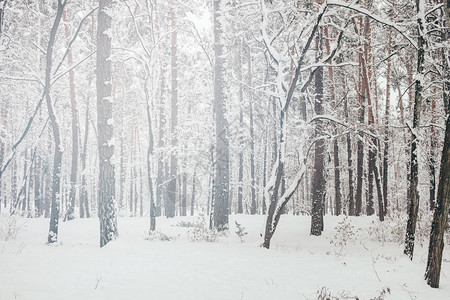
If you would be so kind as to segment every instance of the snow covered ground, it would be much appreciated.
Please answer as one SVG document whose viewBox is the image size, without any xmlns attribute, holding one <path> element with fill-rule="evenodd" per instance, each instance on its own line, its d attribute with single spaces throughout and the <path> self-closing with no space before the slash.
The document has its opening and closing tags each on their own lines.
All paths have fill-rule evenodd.
<svg viewBox="0 0 450 300">
<path fill-rule="evenodd" d="M 77 219 L 60 225 L 60 243 L 50 246 L 45 244 L 47 237 L 48 219 L 17 219 L 18 234 L 15 240 L 0 241 L 0 299 L 130 299 L 319 299 L 321 295 L 331 295 L 340 299 L 370 299 L 384 295 L 386 299 L 450 299 L 450 246 L 445 249 L 440 289 L 433 289 L 427 286 L 423 278 L 427 255 L 427 241 L 423 241 L 424 247 L 416 243 L 415 257 L 412 262 L 402 254 L 402 245 L 390 242 L 386 243 L 376 242 L 376 232 L 381 240 L 380 226 L 369 217 L 353 218 L 342 223 L 343 217 L 325 217 L 325 233 L 320 237 L 309 236 L 309 217 L 283 216 L 269 251 L 260 247 L 265 220 L 263 216 L 236 215 L 230 218 L 231 230 L 227 237 L 219 237 L 217 242 L 192 242 L 194 227 L 185 227 L 197 221 L 199 217 L 157 218 L 157 227 L 161 233 L 148 240 L 148 218 L 119 218 L 120 237 L 100 250 L 98 234 L 99 226 L 97 219 Z M 235 219 L 248 231 L 242 244 L 236 233 Z M 5 226 L 6 216 L 0 215 L 0 222 Z M 346 245 L 338 245 L 346 239 Z M 173 239 L 169 241 L 162 241 L 168 237 Z M 337 234 L 336 226 L 341 229 Z"/>
</svg>

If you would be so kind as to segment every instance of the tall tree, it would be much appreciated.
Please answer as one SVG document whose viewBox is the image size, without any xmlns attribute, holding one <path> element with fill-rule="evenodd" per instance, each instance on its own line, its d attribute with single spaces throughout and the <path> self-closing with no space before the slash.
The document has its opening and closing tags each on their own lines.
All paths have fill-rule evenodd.
<svg viewBox="0 0 450 300">
<path fill-rule="evenodd" d="M 58 0 L 56 16 L 50 34 L 46 55 L 46 62 L 45 81 L 44 92 L 51 125 L 53 134 L 54 148 L 53 175 L 51 193 L 51 210 L 49 231 L 48 238 L 48 243 L 52 243 L 57 242 L 58 237 L 59 221 L 61 195 L 60 192 L 60 180 L 61 174 L 62 154 L 63 156 L 60 133 L 60 128 L 56 116 L 55 108 L 53 106 L 51 95 L 51 76 L 53 60 L 53 49 L 57 32 L 67 0 L 62 1 Z"/>
<path fill-rule="evenodd" d="M 66 219 L 70 220 L 74 219 L 76 196 L 78 171 L 79 145 L 78 146 L 79 139 L 78 132 L 79 134 L 78 116 L 75 87 L 74 72 L 72 68 L 69 72 L 69 78 L 70 100 L 71 106 L 72 128 L 72 158 L 70 178 L 70 187 L 69 204 L 69 208 L 66 214 Z M 70 28 L 67 22 L 66 10 L 63 14 L 63 19 L 65 23 L 65 33 L 67 40 L 67 46 L 70 42 Z M 70 68 L 73 63 L 72 49 L 69 49 L 68 54 L 68 64 Z"/>
<path fill-rule="evenodd" d="M 323 214 L 324 210 L 323 205 L 325 201 L 325 186 L 324 167 L 325 143 L 321 136 L 323 129 L 323 125 L 321 121 L 317 121 L 315 127 L 315 138 L 317 139 L 314 150 L 314 164 L 312 182 L 312 199 L 311 222 L 311 227 L 310 234 L 317 236 L 321 235 L 323 228 Z M 315 92 L 314 111 L 316 115 L 322 115 L 324 111 L 323 104 L 323 68 L 319 68 L 315 74 Z M 316 60 L 318 63 L 321 59 L 322 45 L 323 40 L 322 37 L 322 30 L 319 28 L 316 39 Z M 322 1 L 318 0 L 318 4 Z"/>
<path fill-rule="evenodd" d="M 214 227 L 219 230 L 227 230 L 229 226 L 228 224 L 229 204 L 229 153 L 228 130 L 228 125 L 225 116 L 226 107 L 225 84 L 225 68 L 223 54 L 223 30 L 221 22 L 222 12 L 221 6 L 223 5 L 221 0 L 214 0 L 213 11 L 214 37 L 214 106 L 215 128 L 215 137 L 216 141 L 215 152 L 215 170 L 213 215 Z"/>
<path fill-rule="evenodd" d="M 112 111 L 113 106 L 112 95 L 111 57 L 111 22 L 112 20 L 110 10 L 112 6 L 112 0 L 99 0 L 99 7 L 97 23 L 97 68 L 96 72 L 97 76 L 96 80 L 97 90 L 97 116 L 98 138 L 99 164 L 98 203 L 98 212 L 100 223 L 100 247 L 104 246 L 118 235 L 117 221 L 115 205 L 115 179 L 114 166 L 112 162 L 112 158 L 114 151 L 114 145 L 112 144 L 113 134 Z"/>
<path fill-rule="evenodd" d="M 426 43 L 424 30 L 425 22 L 422 16 L 425 15 L 425 0 L 416 0 L 417 23 L 418 39 L 418 46 L 417 65 L 415 81 L 414 107 L 413 110 L 413 122 L 411 130 L 411 135 L 410 170 L 409 194 L 410 193 L 408 218 L 406 232 L 404 253 L 412 260 L 414 250 L 415 234 L 419 205 L 419 198 L 418 183 L 419 179 L 418 152 L 417 154 L 418 148 L 417 131 L 419 128 L 422 106 L 423 80 L 425 56 L 425 51 Z"/>
<path fill-rule="evenodd" d="M 431 230 L 429 245 L 427 265 L 425 276 L 427 283 L 432 287 L 439 288 L 444 242 L 444 235 L 448 220 L 448 215 L 450 203 L 450 117 L 447 116 L 446 124 L 444 145 L 441 159 L 440 172 L 437 196 Z M 444 52 L 443 60 L 444 66 L 443 98 L 446 108 L 450 107 L 450 96 L 449 92 L 450 82 L 450 71 L 447 64 L 449 54 L 447 48 Z M 444 0 L 445 6 L 446 28 L 443 33 L 444 37 L 448 38 L 450 29 L 450 0 Z"/>
<path fill-rule="evenodd" d="M 177 172 L 178 166 L 176 149 L 177 145 L 177 137 L 178 115 L 178 82 L 177 49 L 177 29 L 176 31 L 177 22 L 174 3 L 171 1 L 170 11 L 171 23 L 171 78 L 171 128 L 171 144 L 172 148 L 170 160 L 170 180 L 167 189 L 168 195 L 166 205 L 166 217 L 175 217 L 175 211 L 177 191 Z"/>
</svg>

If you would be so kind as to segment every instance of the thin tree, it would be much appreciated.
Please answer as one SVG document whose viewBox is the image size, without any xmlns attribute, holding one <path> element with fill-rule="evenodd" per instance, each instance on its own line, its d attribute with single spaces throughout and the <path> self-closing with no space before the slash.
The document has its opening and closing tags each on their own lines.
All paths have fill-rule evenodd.
<svg viewBox="0 0 450 300">
<path fill-rule="evenodd" d="M 419 198 L 418 183 L 419 179 L 418 152 L 417 131 L 419 128 L 422 105 L 423 81 L 426 42 L 424 34 L 425 19 L 419 17 L 425 13 L 425 1 L 421 0 L 416 0 L 417 23 L 418 33 L 418 41 L 417 70 L 416 69 L 417 75 L 415 79 L 414 109 L 413 118 L 413 125 L 411 129 L 411 142 L 410 165 L 410 180 L 409 184 L 410 202 L 406 232 L 404 253 L 412 260 L 414 250 L 415 234 L 419 204 Z"/>
<path fill-rule="evenodd" d="M 48 111 L 53 134 L 54 148 L 53 175 L 51 193 L 51 205 L 50 222 L 48 238 L 48 243 L 52 243 L 57 242 L 59 225 L 60 203 L 61 196 L 60 193 L 60 180 L 62 156 L 63 154 L 61 145 L 60 130 L 51 98 L 51 75 L 53 59 L 53 49 L 57 32 L 67 0 L 64 1 L 58 0 L 56 16 L 51 30 L 46 55 L 46 63 L 45 80 L 44 93 Z"/>
<path fill-rule="evenodd" d="M 178 77 L 177 54 L 177 35 L 176 24 L 177 20 L 173 1 L 171 1 L 170 13 L 171 23 L 171 78 L 171 128 L 171 144 L 172 148 L 170 160 L 170 180 L 167 189 L 168 195 L 166 205 L 166 217 L 175 217 L 175 212 L 177 189 L 177 170 L 178 166 L 176 150 L 177 144 L 177 135 L 176 131 L 178 123 Z"/>
</svg>

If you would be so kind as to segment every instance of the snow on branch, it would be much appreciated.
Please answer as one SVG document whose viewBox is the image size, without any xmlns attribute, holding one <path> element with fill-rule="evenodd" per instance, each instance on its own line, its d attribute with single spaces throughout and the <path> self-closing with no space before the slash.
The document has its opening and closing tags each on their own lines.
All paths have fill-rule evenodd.
<svg viewBox="0 0 450 300">
<path fill-rule="evenodd" d="M 328 3 L 329 6 L 336 6 L 350 9 L 351 10 L 355 11 L 364 15 L 374 20 L 379 23 L 389 26 L 396 30 L 399 33 L 416 49 L 418 49 L 417 43 L 410 37 L 406 34 L 404 32 L 397 24 L 387 19 L 377 15 L 370 11 L 356 4 L 330 0 Z"/>
</svg>

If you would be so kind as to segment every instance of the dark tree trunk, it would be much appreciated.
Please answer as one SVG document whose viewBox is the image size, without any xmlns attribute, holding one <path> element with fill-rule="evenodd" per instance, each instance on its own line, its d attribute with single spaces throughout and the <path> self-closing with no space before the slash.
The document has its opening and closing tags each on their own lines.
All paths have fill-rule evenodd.
<svg viewBox="0 0 450 300">
<path fill-rule="evenodd" d="M 434 127 L 431 127 L 430 131 L 430 145 L 429 168 L 430 176 L 429 199 L 429 209 L 433 211 L 435 207 L 436 195 L 436 160 L 435 160 L 437 144 L 436 137 L 436 133 Z M 436 122 L 435 117 L 436 112 L 435 111 L 435 107 L 436 103 L 433 97 L 431 105 L 432 121 L 433 125 Z"/>
<path fill-rule="evenodd" d="M 391 60 L 389 59 L 387 63 L 386 78 L 386 97 L 385 118 L 384 127 L 385 125 L 384 142 L 383 165 L 383 202 L 384 208 L 383 213 L 385 217 L 388 209 L 388 193 L 389 171 L 389 135 L 390 113 L 390 96 L 391 82 L 390 78 L 391 74 Z M 392 29 L 389 30 L 390 36 L 389 34 L 388 49 L 388 56 L 392 55 L 391 54 L 392 42 Z"/>
<path fill-rule="evenodd" d="M 323 139 L 320 139 L 315 143 L 314 158 L 314 172 L 312 180 L 312 200 L 311 225 L 310 234 L 317 236 L 321 235 L 324 226 L 323 222 L 323 218 L 325 194 L 324 160 L 325 150 L 325 145 Z M 324 111 L 322 102 L 323 100 L 323 69 L 319 68 L 315 74 L 315 93 L 314 110 L 316 115 L 322 115 Z M 323 130 L 323 124 L 319 120 L 315 125 L 315 137 L 320 138 Z M 322 49 L 322 38 L 320 30 L 316 39 L 316 49 Z M 316 60 L 320 60 L 319 56 Z"/>
<path fill-rule="evenodd" d="M 448 215 L 450 203 L 450 117 L 447 117 L 444 144 L 441 160 L 439 180 L 437 196 L 431 230 L 428 254 L 427 266 L 425 274 L 425 278 L 430 286 L 435 288 L 439 288 L 442 259 L 444 244 L 444 235 L 448 220 Z M 446 64 L 448 52 L 444 53 L 443 60 L 445 65 L 443 98 L 446 109 L 450 106 L 450 96 L 448 88 L 450 84 L 450 71 Z M 443 33 L 443 37 L 448 37 L 450 25 L 450 0 L 445 0 L 445 11 L 447 26 Z"/>
<path fill-rule="evenodd" d="M 422 101 L 423 83 L 421 82 L 424 68 L 423 66 L 425 58 L 425 39 L 422 35 L 424 27 L 423 20 L 418 17 L 418 30 L 419 34 L 418 39 L 417 74 L 415 84 L 414 108 L 411 146 L 410 167 L 410 184 L 409 188 L 410 194 L 410 201 L 407 226 L 406 231 L 405 246 L 404 253 L 412 260 L 414 251 L 415 233 L 419 206 L 418 175 L 418 149 L 416 132 L 419 128 L 422 105 Z M 419 14 L 423 8 L 420 7 L 420 0 L 416 0 L 417 12 Z"/>
<path fill-rule="evenodd" d="M 100 223 L 100 247 L 104 246 L 118 235 L 117 221 L 115 203 L 115 183 L 114 166 L 112 162 L 112 158 L 114 151 L 114 147 L 111 143 L 113 136 L 113 125 L 110 121 L 112 118 L 112 109 L 111 62 L 110 58 L 111 52 L 111 37 L 104 32 L 111 30 L 111 15 L 107 11 L 111 8 L 112 0 L 99 0 L 99 8 L 97 24 L 97 77 L 96 81 L 97 87 L 97 116 L 98 138 L 99 165 L 98 204 L 98 212 Z"/>
<path fill-rule="evenodd" d="M 428 257 L 425 278 L 430 286 L 435 288 L 439 287 L 442 259 L 444 244 L 444 234 L 448 219 L 449 206 L 450 200 L 450 118 L 447 118 L 446 126 L 444 147 L 442 153 L 440 174 L 436 206 L 434 213 L 430 237 Z"/>
<path fill-rule="evenodd" d="M 357 145 L 357 179 L 356 186 L 355 209 L 355 215 L 357 216 L 361 215 L 362 211 L 363 185 L 363 181 L 364 147 L 363 136 L 359 134 Z M 358 99 L 359 103 L 358 114 L 358 120 L 362 126 L 365 121 L 365 105 L 366 107 L 365 98 L 367 94 L 366 90 L 368 87 L 366 86 L 367 80 L 365 79 L 366 71 L 366 67 L 365 62 L 362 51 L 360 51 L 359 56 L 359 84 Z M 363 29 L 362 18 L 361 16 L 360 21 L 360 28 Z M 361 43 L 359 46 L 362 47 Z M 358 29 L 357 32 L 359 34 Z"/>
<path fill-rule="evenodd" d="M 223 58 L 223 49 L 222 40 L 223 36 L 221 20 L 220 0 L 214 0 L 214 53 L 215 57 L 214 76 L 214 101 L 215 123 L 216 152 L 215 159 L 215 182 L 214 186 L 215 190 L 214 195 L 213 209 L 214 213 L 214 227 L 220 231 L 228 229 L 229 199 L 229 154 L 228 131 L 228 125 L 225 116 L 226 107 L 225 90 L 225 68 Z"/>
<path fill-rule="evenodd" d="M 348 207 L 348 213 L 351 217 L 355 215 L 355 210 L 354 189 L 353 172 L 352 157 L 352 153 L 351 134 L 347 133 L 346 137 L 347 155 L 348 178 L 349 187 L 349 191 L 348 200 L 349 198 Z M 344 108 L 346 121 L 348 122 L 349 120 L 348 99 L 345 99 L 344 103 L 345 107 Z"/>
</svg>

